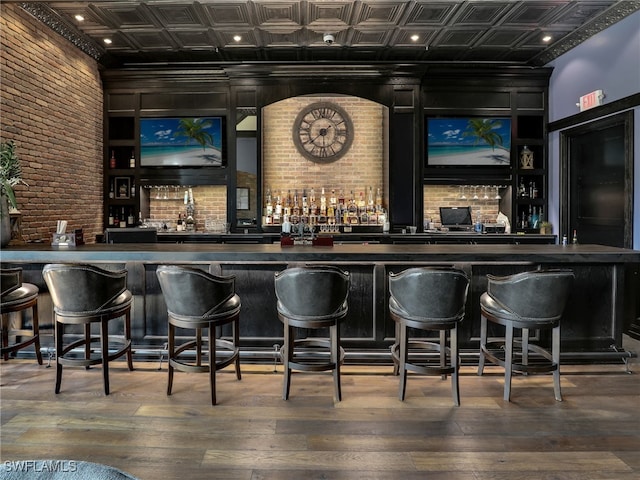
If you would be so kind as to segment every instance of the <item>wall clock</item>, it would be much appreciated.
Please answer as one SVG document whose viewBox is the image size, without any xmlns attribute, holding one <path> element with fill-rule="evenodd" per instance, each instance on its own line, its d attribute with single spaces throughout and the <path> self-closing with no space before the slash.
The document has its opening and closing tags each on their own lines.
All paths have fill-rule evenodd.
<svg viewBox="0 0 640 480">
<path fill-rule="evenodd" d="M 297 116 L 294 122 L 292 134 L 294 143 L 301 154 L 306 158 L 314 162 L 329 163 L 337 160 L 347 153 L 353 141 L 353 125 L 351 119 L 344 109 L 330 102 L 318 102 L 304 107 Z"/>
</svg>

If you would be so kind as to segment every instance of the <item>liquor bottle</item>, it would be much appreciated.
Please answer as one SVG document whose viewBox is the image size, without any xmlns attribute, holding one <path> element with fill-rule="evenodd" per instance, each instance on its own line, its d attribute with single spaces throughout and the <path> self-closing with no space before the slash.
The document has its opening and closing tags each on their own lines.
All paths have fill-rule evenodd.
<svg viewBox="0 0 640 480">
<path fill-rule="evenodd" d="M 324 186 L 321 191 L 320 204 L 320 215 L 326 215 L 327 213 L 327 204 Z"/>
<path fill-rule="evenodd" d="M 292 213 L 295 217 L 300 215 L 300 209 L 297 190 L 295 190 L 294 193 L 294 197 L 293 204 Z"/>
<path fill-rule="evenodd" d="M 135 198 L 136 194 L 136 190 L 135 183 L 133 180 L 131 184 L 131 189 L 130 194 L 131 198 Z"/>
<path fill-rule="evenodd" d="M 179 212 L 178 217 L 178 219 L 176 223 L 176 231 L 180 232 L 183 231 L 184 231 L 184 226 L 181 212 Z"/>
<path fill-rule="evenodd" d="M 116 167 L 116 163 L 115 152 L 112 150 L 110 161 L 110 165 L 109 163 L 110 168 L 115 169 Z"/>
<path fill-rule="evenodd" d="M 113 225 L 116 229 L 117 228 L 120 226 L 120 222 L 117 210 L 116 208 L 115 213 L 113 220 Z"/>
<path fill-rule="evenodd" d="M 129 227 L 133 227 L 134 225 L 135 218 L 133 213 L 133 209 L 131 208 L 130 208 L 128 217 L 127 218 L 127 226 Z"/>
<path fill-rule="evenodd" d="M 335 189 L 332 189 L 331 192 L 331 196 L 329 201 L 330 205 L 334 207 L 334 210 L 338 203 L 337 198 L 335 193 Z"/>
<path fill-rule="evenodd" d="M 121 211 L 120 224 L 120 228 L 126 228 L 127 224 L 126 220 L 125 207 L 122 207 Z"/>
<path fill-rule="evenodd" d="M 110 227 L 113 227 L 114 223 L 114 218 L 113 211 L 112 207 L 109 207 L 109 211 L 108 224 Z"/>
<path fill-rule="evenodd" d="M 577 230 L 575 229 L 573 230 L 572 243 L 573 245 L 577 245 L 578 243 Z"/>
<path fill-rule="evenodd" d="M 111 199 L 115 198 L 114 183 L 112 182 L 110 182 L 110 187 L 109 198 Z"/>
<path fill-rule="evenodd" d="M 345 197 L 343 189 L 340 189 L 338 200 L 338 204 L 340 208 L 340 209 L 344 209 L 346 205 L 345 202 Z"/>
<path fill-rule="evenodd" d="M 374 205 L 374 200 L 373 191 L 371 186 L 369 186 L 367 204 L 369 205 L 367 206 L 373 207 Z"/>
<path fill-rule="evenodd" d="M 136 153 L 132 150 L 131 156 L 129 162 L 130 169 L 131 168 L 135 168 L 135 157 L 134 153 Z"/>
<path fill-rule="evenodd" d="M 381 189 L 382 188 L 378 187 L 376 192 L 375 205 L 377 209 L 381 209 L 382 205 L 382 198 Z"/>
</svg>

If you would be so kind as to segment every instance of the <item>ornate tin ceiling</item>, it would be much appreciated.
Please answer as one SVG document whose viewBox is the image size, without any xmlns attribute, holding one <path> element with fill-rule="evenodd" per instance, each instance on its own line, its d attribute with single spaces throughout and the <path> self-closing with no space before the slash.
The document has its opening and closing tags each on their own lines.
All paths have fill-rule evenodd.
<svg viewBox="0 0 640 480">
<path fill-rule="evenodd" d="M 392 62 L 399 63 L 486 62 L 536 66 L 545 64 L 595 34 L 640 9 L 640 0 L 274 0 L 211 0 L 189 1 L 149 0 L 141 1 L 88 1 L 19 2 L 22 7 L 108 67 L 192 63 L 293 63 L 328 62 L 351 63 Z M 332 34 L 335 42 L 328 46 L 323 39 L 325 34 Z M 542 37 L 551 35 L 551 42 L 545 43 Z M 83 22 L 74 18 L 78 13 L 84 17 Z M 104 44 L 104 38 L 111 39 L 111 44 Z"/>
</svg>

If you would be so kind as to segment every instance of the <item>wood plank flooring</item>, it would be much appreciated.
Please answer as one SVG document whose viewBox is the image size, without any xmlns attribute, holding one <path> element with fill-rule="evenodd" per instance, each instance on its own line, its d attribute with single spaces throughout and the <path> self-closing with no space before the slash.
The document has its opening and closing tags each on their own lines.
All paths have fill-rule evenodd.
<svg viewBox="0 0 640 480">
<path fill-rule="evenodd" d="M 295 479 L 450 480 L 514 480 L 525 479 L 582 480 L 640 480 L 640 364 L 632 375 L 621 365 L 564 366 L 562 380 L 564 402 L 554 401 L 551 376 L 514 377 L 511 404 L 502 400 L 503 379 L 501 369 L 488 366 L 484 377 L 476 376 L 474 367 L 462 367 L 460 408 L 453 406 L 449 380 L 409 375 L 406 402 L 398 401 L 398 378 L 391 375 L 391 366 L 345 366 L 342 403 L 333 404 L 333 383 L 330 374 L 293 374 L 290 401 L 281 400 L 282 367 L 243 364 L 243 380 L 237 381 L 230 368 L 218 374 L 218 406 L 210 406 L 207 375 L 176 372 L 172 397 L 166 395 L 167 370 L 152 362 L 135 362 L 136 370 L 130 373 L 123 362 L 115 362 L 111 371 L 111 395 L 103 396 L 101 367 L 89 370 L 65 368 L 60 395 L 54 395 L 55 368 L 39 367 L 34 360 L 14 359 L 0 363 L 1 461 L 25 459 L 70 459 L 91 461 L 115 466 L 144 480 L 163 479 L 291 480 Z"/>
</svg>

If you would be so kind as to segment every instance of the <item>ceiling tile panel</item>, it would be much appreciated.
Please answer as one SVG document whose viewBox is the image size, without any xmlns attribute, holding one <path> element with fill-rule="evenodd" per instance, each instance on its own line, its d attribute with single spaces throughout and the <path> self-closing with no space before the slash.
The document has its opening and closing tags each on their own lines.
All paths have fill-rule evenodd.
<svg viewBox="0 0 640 480">
<path fill-rule="evenodd" d="M 203 6 L 215 25 L 239 25 L 247 26 L 251 25 L 251 17 L 247 3 L 237 3 L 217 2 L 213 4 L 208 4 Z"/>
<path fill-rule="evenodd" d="M 255 2 L 256 23 L 261 26 L 276 25 L 302 25 L 300 4 L 296 1 L 283 2 L 265 1 L 263 2 Z"/>
<path fill-rule="evenodd" d="M 446 2 L 417 2 L 408 16 L 407 25 L 445 25 L 448 19 L 455 11 L 461 2 L 456 3 Z"/>
<path fill-rule="evenodd" d="M 462 25 L 472 24 L 475 25 L 491 25 L 497 22 L 501 17 L 511 6 L 508 2 L 498 2 L 496 3 L 471 3 L 460 9 L 455 18 L 455 22 Z"/>
</svg>

